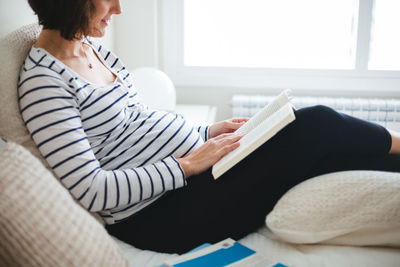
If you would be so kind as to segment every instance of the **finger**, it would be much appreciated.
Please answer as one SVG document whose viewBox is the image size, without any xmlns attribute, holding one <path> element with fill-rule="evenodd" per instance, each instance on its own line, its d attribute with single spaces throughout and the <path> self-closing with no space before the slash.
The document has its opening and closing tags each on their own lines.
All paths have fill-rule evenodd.
<svg viewBox="0 0 400 267">
<path fill-rule="evenodd" d="M 244 134 L 238 134 L 234 132 L 230 133 L 225 133 L 218 136 L 213 139 L 219 142 L 226 140 L 230 140 L 235 139 L 233 140 L 238 140 L 244 136 Z"/>
<path fill-rule="evenodd" d="M 213 138 L 215 140 L 220 140 L 228 138 L 233 135 L 235 135 L 235 133 L 224 133 L 222 134 L 221 134 Z"/>
<path fill-rule="evenodd" d="M 218 155 L 221 157 L 225 156 L 225 155 L 234 150 L 240 146 L 240 143 L 238 142 L 233 142 L 235 143 L 228 144 L 224 146 L 218 151 Z"/>
<path fill-rule="evenodd" d="M 248 120 L 249 119 L 238 119 L 231 121 L 231 122 L 229 126 L 231 129 L 236 130 L 245 124 Z"/>
<path fill-rule="evenodd" d="M 238 121 L 240 120 L 236 120 L 234 121 L 230 121 L 229 124 L 232 125 L 242 125 L 247 121 L 243 120 Z"/>
<path fill-rule="evenodd" d="M 222 147 L 229 145 L 233 143 L 237 143 L 243 136 L 243 134 L 232 134 L 224 138 L 220 139 L 216 141 L 217 146 Z"/>
<path fill-rule="evenodd" d="M 245 122 L 240 122 L 242 123 L 237 123 L 233 125 L 232 126 L 232 130 L 236 131 L 238 129 L 243 126 Z"/>
<path fill-rule="evenodd" d="M 248 118 L 236 118 L 232 119 L 232 122 L 239 123 L 244 123 L 248 121 L 250 119 Z"/>
<path fill-rule="evenodd" d="M 239 128 L 245 123 L 243 122 L 239 123 L 237 122 L 227 122 L 224 127 L 225 128 L 225 132 L 227 133 L 231 133 L 235 131 Z"/>
<path fill-rule="evenodd" d="M 235 133 L 231 135 L 231 139 L 232 137 L 233 141 L 237 141 L 241 139 L 245 134 L 246 133 L 241 133 L 239 134 Z"/>
</svg>

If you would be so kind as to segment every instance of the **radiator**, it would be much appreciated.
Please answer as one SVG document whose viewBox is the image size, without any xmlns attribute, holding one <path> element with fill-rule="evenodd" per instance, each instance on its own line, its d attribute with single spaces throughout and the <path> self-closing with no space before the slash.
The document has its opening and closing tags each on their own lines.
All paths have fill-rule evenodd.
<svg viewBox="0 0 400 267">
<path fill-rule="evenodd" d="M 340 112 L 379 124 L 393 130 L 400 131 L 400 99 L 394 99 L 362 98 L 314 97 L 307 97 L 303 96 L 299 97 L 294 96 L 292 102 L 297 109 L 304 107 L 321 104 L 328 106 Z M 258 95 L 249 95 L 237 94 L 232 97 L 232 111 L 233 117 L 250 117 L 256 113 L 260 109 L 271 101 L 276 96 Z"/>
</svg>

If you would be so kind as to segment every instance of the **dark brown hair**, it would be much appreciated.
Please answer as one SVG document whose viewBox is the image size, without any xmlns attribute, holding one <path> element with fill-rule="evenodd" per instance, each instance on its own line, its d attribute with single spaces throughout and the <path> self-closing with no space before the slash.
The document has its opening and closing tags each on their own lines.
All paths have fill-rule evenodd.
<svg viewBox="0 0 400 267">
<path fill-rule="evenodd" d="M 94 8 L 91 0 L 27 0 L 30 6 L 38 17 L 39 23 L 45 29 L 59 30 L 63 38 L 70 40 L 79 39 L 89 34 L 89 20 Z"/>
</svg>

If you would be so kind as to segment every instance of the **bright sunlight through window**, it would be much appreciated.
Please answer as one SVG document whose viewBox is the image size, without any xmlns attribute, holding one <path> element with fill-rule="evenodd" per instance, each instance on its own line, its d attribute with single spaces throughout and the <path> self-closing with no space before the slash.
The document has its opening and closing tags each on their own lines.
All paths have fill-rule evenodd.
<svg viewBox="0 0 400 267">
<path fill-rule="evenodd" d="M 184 66 L 226 67 L 281 68 L 326 69 L 351 69 L 355 67 L 355 58 L 358 6 L 356 0 L 209 0 L 184 0 Z M 389 18 L 382 14 L 387 12 L 384 5 L 378 7 L 376 28 L 385 27 L 391 22 L 393 30 L 384 32 L 384 37 L 376 35 L 374 44 L 376 57 L 381 58 L 381 53 L 385 52 L 387 48 L 386 42 L 390 39 L 392 51 L 396 45 L 399 52 L 399 36 L 394 28 L 394 19 L 398 26 L 400 17 L 394 15 Z M 381 66 L 379 62 L 372 60 L 371 66 Z M 399 0 L 386 0 L 386 2 L 400 2 Z M 398 57 L 393 64 L 400 62 Z"/>
<path fill-rule="evenodd" d="M 371 45 L 371 52 L 369 64 L 369 69 L 376 70 L 400 70 L 400 0 L 376 0 L 375 3 Z"/>
</svg>

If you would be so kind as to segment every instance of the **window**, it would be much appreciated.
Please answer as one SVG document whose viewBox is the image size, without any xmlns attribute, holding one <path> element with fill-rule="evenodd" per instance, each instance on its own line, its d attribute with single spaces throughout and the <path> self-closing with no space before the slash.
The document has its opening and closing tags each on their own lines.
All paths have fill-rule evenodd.
<svg viewBox="0 0 400 267">
<path fill-rule="evenodd" d="M 286 88 L 312 90 L 352 90 L 356 93 L 365 92 L 374 92 L 381 97 L 385 94 L 400 96 L 400 37 L 397 33 L 400 23 L 400 0 L 233 0 L 163 0 L 163 56 L 164 70 L 170 75 L 177 86 L 202 86 L 248 88 Z"/>
<path fill-rule="evenodd" d="M 399 14 L 400 10 L 400 0 L 377 0 L 375 4 L 375 9 L 373 21 L 371 44 L 371 54 L 369 64 L 369 69 L 382 70 L 400 70 L 400 36 L 399 32 L 400 24 L 400 18 Z"/>
<path fill-rule="evenodd" d="M 355 56 L 357 11 L 356 0 L 337 0 L 333 1 L 319 0 L 271 0 L 184 0 L 184 66 L 242 67 L 273 68 L 342 69 L 350 69 L 355 67 Z"/>
</svg>

